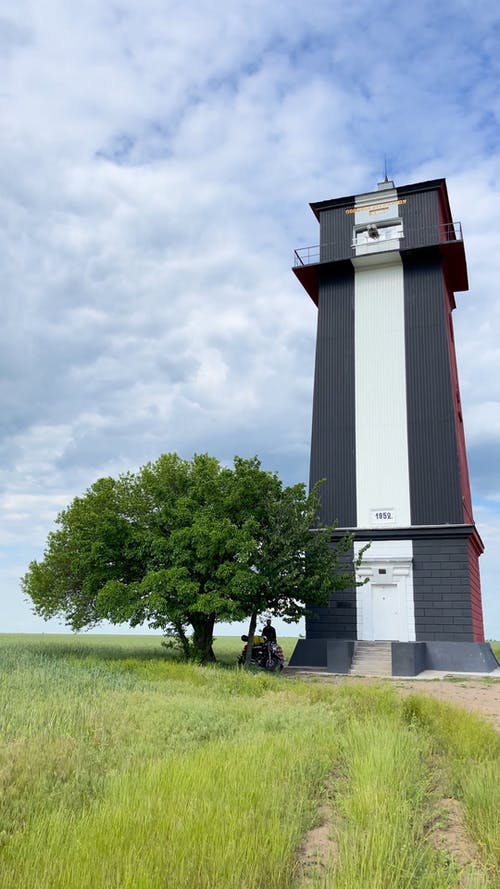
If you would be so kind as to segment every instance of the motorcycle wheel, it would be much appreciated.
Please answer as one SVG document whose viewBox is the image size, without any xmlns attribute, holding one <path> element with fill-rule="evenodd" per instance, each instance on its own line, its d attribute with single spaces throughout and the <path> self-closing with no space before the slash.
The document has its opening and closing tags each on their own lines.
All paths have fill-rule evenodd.
<svg viewBox="0 0 500 889">
<path fill-rule="evenodd" d="M 265 670 L 272 672 L 283 670 L 283 666 L 279 658 L 273 656 L 270 661 L 266 661 L 265 666 Z"/>
</svg>

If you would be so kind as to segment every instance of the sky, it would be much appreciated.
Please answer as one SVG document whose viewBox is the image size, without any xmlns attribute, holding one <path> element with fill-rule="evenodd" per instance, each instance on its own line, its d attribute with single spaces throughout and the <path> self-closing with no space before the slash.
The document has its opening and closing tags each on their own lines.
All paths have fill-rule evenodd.
<svg viewBox="0 0 500 889">
<path fill-rule="evenodd" d="M 35 617 L 18 584 L 31 559 L 39 559 L 58 512 L 99 477 L 136 469 L 168 450 L 187 458 L 207 451 L 229 465 L 234 455 L 254 456 L 290 484 L 308 479 L 316 321 L 316 308 L 291 272 L 294 247 L 317 244 L 320 232 L 308 202 L 374 190 L 386 167 L 396 186 L 446 176 L 453 218 L 462 222 L 471 290 L 456 295 L 455 335 L 475 518 L 485 546 L 481 567 L 486 637 L 500 639 L 500 250 L 500 13 L 489 0 L 417 0 L 412 4 L 286 0 L 183 0 L 84 0 L 80 4 L 53 0 L 0 0 L 0 340 L 0 632 L 49 632 L 64 627 Z"/>
</svg>

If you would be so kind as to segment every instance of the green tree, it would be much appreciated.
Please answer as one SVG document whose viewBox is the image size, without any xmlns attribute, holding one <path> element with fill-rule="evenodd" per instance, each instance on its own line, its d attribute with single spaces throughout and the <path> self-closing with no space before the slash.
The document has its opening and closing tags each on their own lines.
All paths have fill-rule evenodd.
<svg viewBox="0 0 500 889">
<path fill-rule="evenodd" d="M 347 536 L 332 550 L 330 543 L 331 529 L 320 527 L 317 489 L 307 495 L 303 484 L 285 488 L 276 473 L 264 472 L 258 459 L 235 458 L 233 468 L 222 467 L 214 457 L 198 454 L 189 462 L 174 454 L 166 454 L 134 473 L 99 480 L 57 517 L 58 528 L 49 535 L 43 560 L 32 562 L 22 582 L 24 592 L 32 599 L 35 612 L 45 618 L 62 616 L 73 630 L 90 627 L 105 619 L 134 626 L 144 623 L 175 636 L 186 656 L 193 654 L 204 662 L 215 659 L 212 647 L 214 624 L 250 618 L 249 636 L 253 635 L 258 614 L 264 611 L 294 622 L 305 613 L 305 604 L 324 604 L 335 590 L 354 584 L 353 570 L 342 569 L 342 560 L 352 544 Z"/>
</svg>

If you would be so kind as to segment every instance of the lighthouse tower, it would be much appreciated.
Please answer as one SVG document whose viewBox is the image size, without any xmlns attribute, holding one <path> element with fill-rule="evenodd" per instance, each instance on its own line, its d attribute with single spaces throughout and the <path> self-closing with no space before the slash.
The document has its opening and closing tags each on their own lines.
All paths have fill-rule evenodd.
<svg viewBox="0 0 500 889">
<path fill-rule="evenodd" d="M 497 666 L 489 645 L 484 644 L 479 565 L 482 546 L 473 518 L 453 333 L 454 292 L 469 289 L 461 225 L 452 219 L 444 178 L 400 187 L 385 179 L 374 192 L 313 203 L 311 207 L 319 223 L 320 246 L 295 251 L 294 272 L 318 308 L 318 319 L 311 446 L 310 484 L 325 478 L 321 491 L 322 520 L 329 524 L 337 521 L 339 537 L 348 530 L 354 536 L 352 559 L 369 542 L 358 576 L 361 585 L 333 596 L 327 608 L 314 608 L 306 621 L 306 639 L 298 643 L 291 664 L 325 667 L 347 673 L 359 644 L 384 642 L 391 654 L 391 673 L 411 676 L 425 669 L 488 671 Z"/>
</svg>

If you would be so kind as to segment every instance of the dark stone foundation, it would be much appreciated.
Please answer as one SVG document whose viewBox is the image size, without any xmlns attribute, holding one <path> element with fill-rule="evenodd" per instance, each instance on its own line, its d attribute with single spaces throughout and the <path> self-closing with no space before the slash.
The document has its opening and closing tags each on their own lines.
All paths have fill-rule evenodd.
<svg viewBox="0 0 500 889">
<path fill-rule="evenodd" d="M 392 676 L 415 676 L 425 670 L 432 670 L 461 673 L 489 673 L 500 667 L 489 643 L 484 642 L 480 643 L 455 641 L 419 641 L 417 642 L 392 642 Z M 333 639 L 299 639 L 289 662 L 291 667 L 322 668 L 328 672 L 345 674 L 349 672 L 353 657 L 355 644 L 354 640 Z"/>
</svg>

